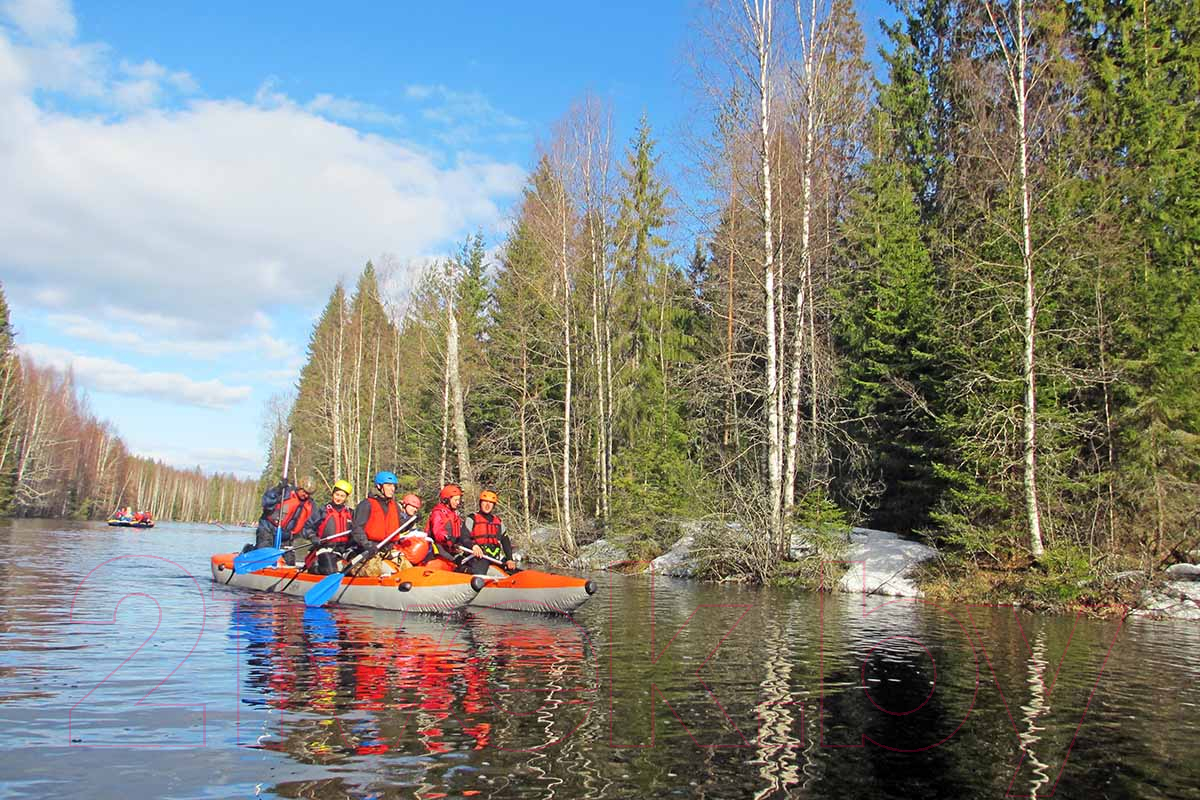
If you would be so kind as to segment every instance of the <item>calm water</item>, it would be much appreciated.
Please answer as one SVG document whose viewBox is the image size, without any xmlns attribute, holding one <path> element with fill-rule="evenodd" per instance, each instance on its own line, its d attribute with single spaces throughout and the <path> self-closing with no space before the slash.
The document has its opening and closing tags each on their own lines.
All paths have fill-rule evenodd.
<svg viewBox="0 0 1200 800">
<path fill-rule="evenodd" d="M 1200 625 L 1144 621 L 1098 622 L 993 609 L 734 588 L 599 574 L 602 590 L 572 618 L 487 611 L 440 619 L 345 608 L 306 610 L 301 601 L 218 588 L 209 581 L 208 554 L 239 548 L 251 531 L 165 524 L 147 533 L 87 524 L 0 521 L 0 797 L 606 797 L 1002 797 L 1006 796 L 1200 798 Z"/>
</svg>

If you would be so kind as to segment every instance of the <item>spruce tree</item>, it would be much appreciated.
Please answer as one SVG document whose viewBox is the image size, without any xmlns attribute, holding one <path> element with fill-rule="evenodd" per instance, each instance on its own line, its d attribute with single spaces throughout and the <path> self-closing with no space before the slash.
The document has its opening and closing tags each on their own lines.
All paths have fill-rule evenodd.
<svg viewBox="0 0 1200 800">
<path fill-rule="evenodd" d="M 945 389 L 945 362 L 947 343 L 939 314 L 938 288 L 928 248 L 921 235 L 920 210 L 903 163 L 889 160 L 890 138 L 887 113 L 878 113 L 875 120 L 877 157 L 866 165 L 861 188 L 851 200 L 843 254 L 847 267 L 846 279 L 837 290 L 838 313 L 835 325 L 844 391 L 854 411 L 853 431 L 868 453 L 869 470 L 882 486 L 870 522 L 887 530 L 911 531 L 926 526 L 944 488 L 943 467 L 948 458 L 947 443 L 940 419 Z"/>
<path fill-rule="evenodd" d="M 1076 26 L 1085 47 L 1093 80 L 1086 106 L 1086 122 L 1100 162 L 1108 168 L 1095 170 L 1088 183 L 1093 203 L 1114 223 L 1109 235 L 1118 239 L 1114 257 L 1102 264 L 1100 301 L 1106 303 L 1111 326 L 1112 372 L 1122 377 L 1112 385 L 1113 433 L 1121 493 L 1132 512 L 1129 526 L 1142 531 L 1149 550 L 1158 551 L 1171 531 L 1194 523 L 1200 474 L 1200 348 L 1200 224 L 1200 5 L 1194 0 L 1170 0 L 1153 4 L 1083 0 L 1075 4 Z"/>
</svg>

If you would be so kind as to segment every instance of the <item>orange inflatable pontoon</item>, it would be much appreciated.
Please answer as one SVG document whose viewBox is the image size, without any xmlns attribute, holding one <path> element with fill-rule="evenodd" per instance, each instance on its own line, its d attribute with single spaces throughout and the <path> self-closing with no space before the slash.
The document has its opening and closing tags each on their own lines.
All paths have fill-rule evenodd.
<svg viewBox="0 0 1200 800">
<path fill-rule="evenodd" d="M 345 577 L 329 602 L 391 610 L 425 612 L 445 612 L 466 606 L 487 582 L 484 578 L 427 567 L 411 567 L 384 577 Z M 237 575 L 233 569 L 234 553 L 212 555 L 211 568 L 214 582 L 230 586 L 268 592 L 280 592 L 295 596 L 302 596 L 327 576 L 307 573 L 290 566 L 275 566 Z"/>
<path fill-rule="evenodd" d="M 583 604 L 597 590 L 594 582 L 587 579 L 530 570 L 524 570 L 510 574 L 493 564 L 485 578 L 486 584 L 469 604 L 473 607 L 481 607 L 536 612 L 561 613 L 573 611 Z M 425 567 L 450 572 L 456 567 L 450 562 L 441 558 L 435 558 Z"/>
</svg>

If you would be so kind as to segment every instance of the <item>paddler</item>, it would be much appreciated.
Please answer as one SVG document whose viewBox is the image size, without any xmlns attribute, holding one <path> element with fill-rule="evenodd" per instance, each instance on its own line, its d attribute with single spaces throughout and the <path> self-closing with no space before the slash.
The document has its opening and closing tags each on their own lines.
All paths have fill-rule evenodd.
<svg viewBox="0 0 1200 800">
<path fill-rule="evenodd" d="M 395 495 L 398 481 L 396 475 L 389 471 L 380 471 L 375 476 L 374 492 L 358 504 L 354 512 L 351 531 L 352 542 L 360 552 L 370 552 L 381 542 L 386 539 L 403 524 L 405 518 Z M 395 552 L 392 547 L 398 543 L 394 538 L 387 546 L 387 552 L 381 553 L 377 552 L 356 571 L 359 576 L 374 577 L 390 574 L 397 568 L 404 568 L 411 565 L 403 555 Z M 393 559 L 397 562 L 395 567 L 390 563 Z"/>
<path fill-rule="evenodd" d="M 348 498 L 353 494 L 353 485 L 347 480 L 336 480 L 333 485 L 333 489 L 329 503 L 315 513 L 305 526 L 304 534 L 315 544 L 305 561 L 306 570 L 314 574 L 328 575 L 338 571 L 340 560 L 350 545 L 350 534 L 353 512 L 347 505 Z"/>
<path fill-rule="evenodd" d="M 412 535 L 402 538 L 396 548 L 403 554 L 410 564 L 419 564 L 424 561 L 429 550 L 428 540 L 423 535 Z M 401 526 L 411 519 L 418 517 L 423 501 L 415 494 L 410 492 L 405 494 L 400 500 L 401 514 Z M 414 522 L 414 526 L 409 532 L 416 534 L 417 530 Z"/>
<path fill-rule="evenodd" d="M 462 501 L 463 492 L 459 485 L 451 483 L 443 487 L 439 494 L 439 502 L 430 513 L 425 529 L 430 538 L 429 551 L 425 561 L 438 557 L 454 561 L 457 553 L 467 550 L 477 556 L 483 556 L 483 550 L 477 545 L 472 546 L 464 539 L 463 520 L 458 510 Z M 460 568 L 465 569 L 464 562 L 460 562 Z"/>
<path fill-rule="evenodd" d="M 509 572 L 517 572 L 517 566 L 513 558 L 511 543 L 502 520 L 495 512 L 495 508 L 499 501 L 497 493 L 491 490 L 484 490 L 479 495 L 478 510 L 465 518 L 463 526 L 464 532 L 464 545 L 474 552 L 476 548 L 481 549 L 482 555 L 503 562 L 504 569 Z M 486 574 L 491 563 L 483 558 L 471 558 L 463 564 L 464 570 L 475 574 Z"/>
<path fill-rule="evenodd" d="M 256 533 L 256 548 L 270 548 L 274 546 L 274 540 L 277 527 L 282 531 L 281 542 L 286 545 L 300 546 L 304 543 L 294 541 L 302 536 L 307 522 L 313 512 L 313 504 L 311 494 L 314 481 L 311 476 L 305 476 L 297 482 L 296 487 L 288 487 L 285 495 L 283 483 L 267 490 L 262 499 L 263 514 L 259 521 Z M 287 564 L 294 564 L 294 552 L 289 552 L 284 557 Z"/>
</svg>

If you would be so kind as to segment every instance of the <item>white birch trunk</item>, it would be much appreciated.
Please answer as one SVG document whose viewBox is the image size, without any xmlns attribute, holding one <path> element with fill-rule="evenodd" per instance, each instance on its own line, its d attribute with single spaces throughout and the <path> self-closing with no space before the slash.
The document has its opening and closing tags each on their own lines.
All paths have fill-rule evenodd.
<svg viewBox="0 0 1200 800">
<path fill-rule="evenodd" d="M 743 0 L 743 5 L 754 33 L 758 64 L 760 151 L 762 188 L 761 217 L 764 250 L 763 259 L 766 340 L 765 403 L 768 415 L 768 466 L 772 541 L 783 541 L 781 497 L 782 462 L 780 418 L 777 394 L 779 390 L 778 347 L 776 332 L 776 298 L 771 170 L 771 98 L 773 0 L 756 0 L 753 9 Z"/>
<path fill-rule="evenodd" d="M 447 333 L 447 370 L 453 410 L 453 422 L 459 481 L 469 495 L 475 496 L 477 489 L 470 461 L 469 443 L 465 422 L 464 403 L 459 352 L 459 334 L 454 301 L 456 280 L 452 279 L 446 300 L 448 324 Z"/>
<path fill-rule="evenodd" d="M 570 277 L 568 267 L 568 235 L 570 208 L 564 184 L 561 190 L 560 227 L 561 233 L 560 248 L 561 275 L 563 283 L 563 333 L 565 368 L 562 476 L 561 544 L 567 553 L 575 553 L 575 541 L 572 528 L 571 481 L 572 384 L 572 369 L 571 302 Z"/>
<path fill-rule="evenodd" d="M 439 486 L 444 486 L 447 482 L 448 452 L 450 413 L 450 379 L 449 358 L 444 361 L 443 380 L 443 404 L 441 446 L 441 460 Z"/>
<path fill-rule="evenodd" d="M 1031 192 L 1029 174 L 1027 111 L 1028 102 L 1027 87 L 1028 47 L 1025 30 L 1025 0 L 1015 0 L 1015 30 L 1005 25 L 1013 36 L 1011 48 L 1005 38 L 1005 34 L 990 1 L 985 6 L 1008 66 L 1008 80 L 1013 96 L 1017 120 L 1019 190 L 1021 195 L 1021 247 L 1024 284 L 1024 316 L 1022 329 L 1023 349 L 1022 375 L 1024 387 L 1023 432 L 1024 488 L 1027 523 L 1031 555 L 1038 561 L 1044 553 L 1037 484 L 1036 375 L 1035 367 L 1036 307 L 1036 290 L 1031 225 Z"/>
</svg>

